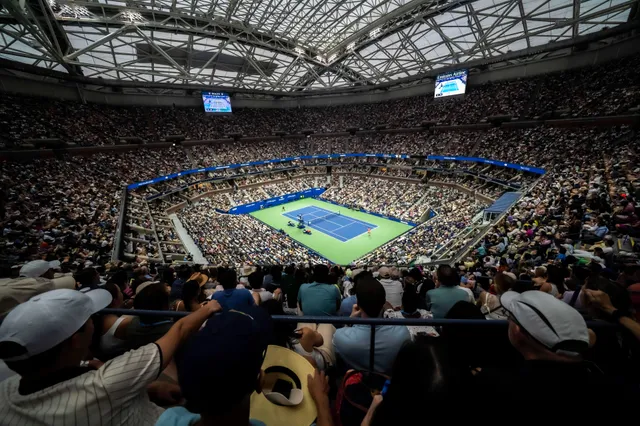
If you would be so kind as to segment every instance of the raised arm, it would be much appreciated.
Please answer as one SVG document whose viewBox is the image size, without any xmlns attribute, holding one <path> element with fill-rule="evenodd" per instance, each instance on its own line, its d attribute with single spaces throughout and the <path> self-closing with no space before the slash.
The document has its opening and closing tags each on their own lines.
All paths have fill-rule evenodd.
<svg viewBox="0 0 640 426">
<path fill-rule="evenodd" d="M 193 334 L 198 331 L 204 322 L 213 314 L 222 310 L 220 305 L 216 300 L 210 301 L 200 309 L 181 319 L 174 324 L 165 335 L 155 342 L 159 347 L 162 354 L 162 369 L 166 368 L 169 364 L 178 348 Z"/>
</svg>

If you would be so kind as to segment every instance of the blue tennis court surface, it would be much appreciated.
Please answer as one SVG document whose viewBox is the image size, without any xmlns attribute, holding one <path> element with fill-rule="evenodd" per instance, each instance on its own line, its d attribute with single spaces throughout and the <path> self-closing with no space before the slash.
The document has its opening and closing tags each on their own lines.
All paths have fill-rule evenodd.
<svg viewBox="0 0 640 426">
<path fill-rule="evenodd" d="M 302 215 L 305 225 L 310 228 L 324 233 L 343 242 L 345 242 L 367 232 L 368 228 L 373 229 L 377 227 L 376 225 L 343 215 L 333 215 L 341 209 L 336 206 L 336 211 L 331 211 L 315 206 L 308 206 L 289 212 L 283 213 L 284 216 L 290 218 L 297 224 L 298 220 L 298 216 Z M 323 218 L 328 215 L 330 217 Z"/>
</svg>

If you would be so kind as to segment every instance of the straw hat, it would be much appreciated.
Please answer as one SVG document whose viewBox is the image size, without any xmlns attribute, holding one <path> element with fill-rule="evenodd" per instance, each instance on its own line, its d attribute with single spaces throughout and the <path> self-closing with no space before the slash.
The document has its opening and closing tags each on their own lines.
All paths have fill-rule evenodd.
<svg viewBox="0 0 640 426">
<path fill-rule="evenodd" d="M 192 274 L 189 279 L 188 281 L 194 280 L 197 281 L 200 287 L 204 286 L 207 282 L 209 278 L 208 276 L 202 273 L 198 272 L 197 272 L 193 274 Z"/>
<path fill-rule="evenodd" d="M 264 377 L 262 393 L 255 392 L 251 395 L 250 410 L 250 418 L 262 421 L 268 426 L 277 425 L 310 425 L 317 418 L 317 412 L 315 404 L 308 390 L 307 375 L 314 375 L 314 368 L 305 358 L 293 351 L 279 346 L 269 345 L 262 366 Z M 272 389 L 278 380 L 289 382 L 293 387 L 288 398 Z"/>
</svg>

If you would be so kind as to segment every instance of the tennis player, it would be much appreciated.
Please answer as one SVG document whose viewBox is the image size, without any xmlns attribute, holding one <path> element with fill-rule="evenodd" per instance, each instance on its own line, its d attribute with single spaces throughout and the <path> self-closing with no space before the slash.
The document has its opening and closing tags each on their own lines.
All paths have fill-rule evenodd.
<svg viewBox="0 0 640 426">
<path fill-rule="evenodd" d="M 369 237 L 371 237 L 371 228 L 368 228 L 367 231 Z"/>
</svg>

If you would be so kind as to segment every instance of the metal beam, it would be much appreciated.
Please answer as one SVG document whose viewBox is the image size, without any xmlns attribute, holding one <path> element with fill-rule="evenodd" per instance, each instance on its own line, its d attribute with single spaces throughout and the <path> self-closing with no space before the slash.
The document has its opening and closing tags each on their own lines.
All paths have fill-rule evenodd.
<svg viewBox="0 0 640 426">
<path fill-rule="evenodd" d="M 121 27 L 101 38 L 79 50 L 76 51 L 68 55 L 64 56 L 64 61 L 70 61 L 76 58 L 81 55 L 93 50 L 97 47 L 107 43 L 121 34 L 130 31 L 135 31 L 136 27 L 133 25 L 125 25 Z"/>
<path fill-rule="evenodd" d="M 142 31 L 138 28 L 134 27 L 137 34 L 141 36 L 146 42 L 162 56 L 177 70 L 183 75 L 188 76 L 186 75 L 190 75 L 176 61 L 161 48 L 149 37 Z"/>
<path fill-rule="evenodd" d="M 375 29 L 382 28 L 389 22 L 408 13 L 415 11 L 418 7 L 436 2 L 433 0 L 413 0 L 398 8 L 397 8 L 383 17 L 367 25 L 343 40 L 337 45 L 330 50 L 327 54 L 335 54 L 344 49 L 352 43 L 358 43 L 363 37 L 368 37 L 369 33 Z"/>
</svg>

